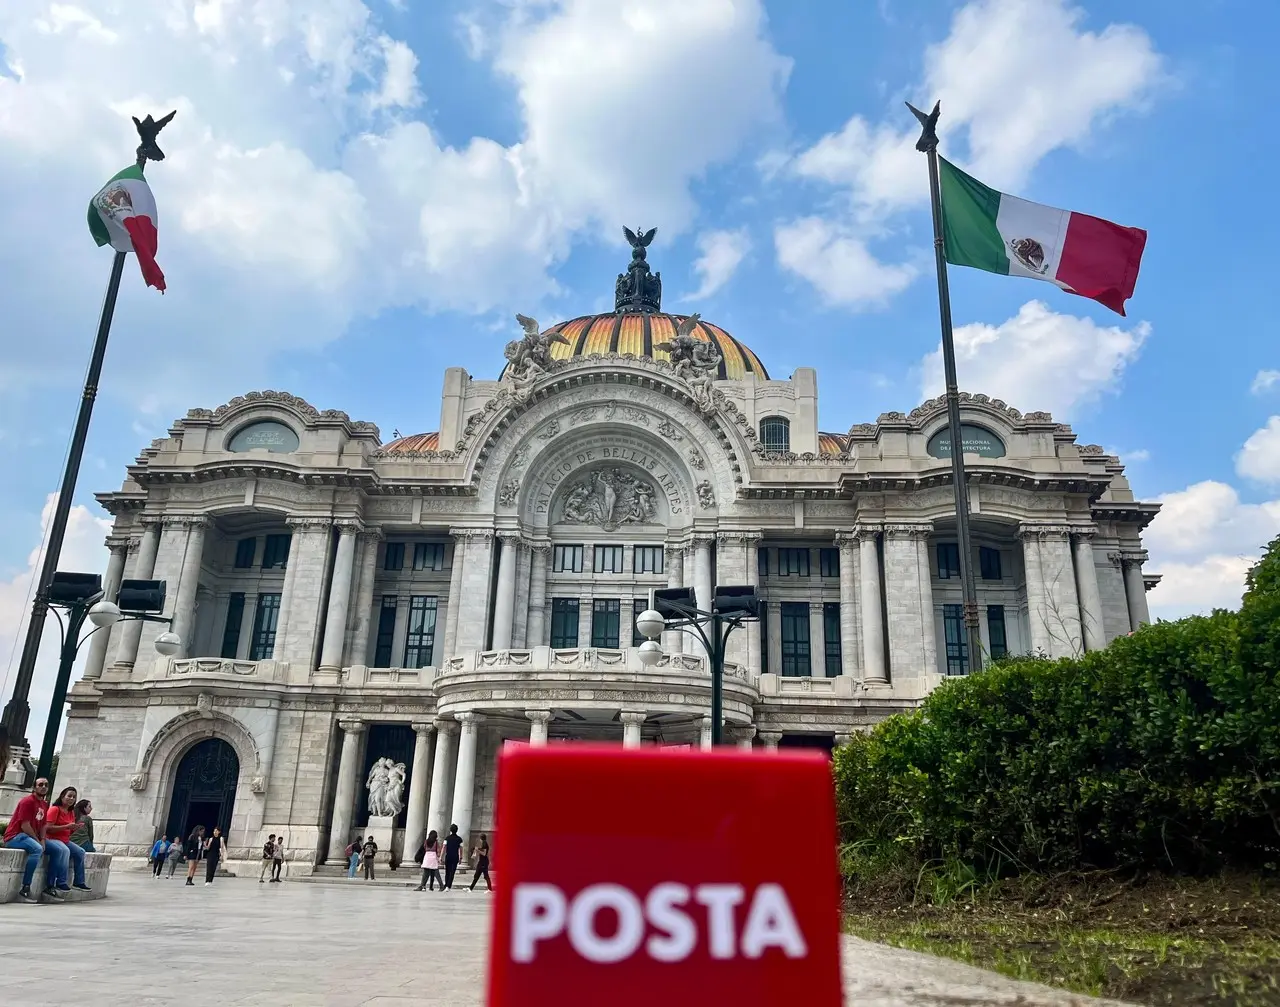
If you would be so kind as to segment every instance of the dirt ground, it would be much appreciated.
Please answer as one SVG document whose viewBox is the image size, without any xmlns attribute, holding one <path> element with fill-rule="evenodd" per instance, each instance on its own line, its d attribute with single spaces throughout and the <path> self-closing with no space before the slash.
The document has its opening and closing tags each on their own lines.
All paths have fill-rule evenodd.
<svg viewBox="0 0 1280 1007">
<path fill-rule="evenodd" d="M 849 932 L 864 938 L 952 957 L 1013 976 L 1083 993 L 1150 1005 L 1280 1005 L 1280 880 L 1236 875 L 1210 879 L 1120 876 L 1101 872 L 1074 876 L 1021 878 L 938 898 L 904 897 L 899 885 L 860 885 L 850 891 L 846 903 Z"/>
</svg>

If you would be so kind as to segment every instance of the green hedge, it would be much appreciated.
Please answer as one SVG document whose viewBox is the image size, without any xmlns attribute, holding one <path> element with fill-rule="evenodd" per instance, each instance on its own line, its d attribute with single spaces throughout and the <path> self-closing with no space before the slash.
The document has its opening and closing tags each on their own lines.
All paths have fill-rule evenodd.
<svg viewBox="0 0 1280 1007">
<path fill-rule="evenodd" d="M 843 841 L 856 849 L 895 850 L 915 862 L 959 860 L 998 872 L 1128 866 L 1195 872 L 1227 866 L 1276 868 L 1280 858 L 1280 545 L 1277 538 L 1251 573 L 1242 610 L 1156 623 L 1082 658 L 1052 661 L 1027 657 L 1000 661 L 978 675 L 946 681 L 912 714 L 895 716 L 836 752 L 834 763 Z"/>
</svg>

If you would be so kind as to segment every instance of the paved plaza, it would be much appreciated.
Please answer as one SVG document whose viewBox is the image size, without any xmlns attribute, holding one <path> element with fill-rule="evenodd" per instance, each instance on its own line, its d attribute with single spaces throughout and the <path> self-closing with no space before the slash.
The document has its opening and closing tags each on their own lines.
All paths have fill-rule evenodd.
<svg viewBox="0 0 1280 1007">
<path fill-rule="evenodd" d="M 155 880 L 138 870 L 113 873 L 109 898 L 73 905 L 0 905 L 0 1003 L 37 1007 L 75 1003 L 106 1007 L 162 1005 L 237 1007 L 463 1007 L 483 1004 L 490 896 L 462 891 L 433 895 L 399 887 L 358 882 L 259 884 L 252 878 L 223 878 L 209 886 L 184 887 L 181 878 Z M 846 938 L 844 962 L 847 1003 L 876 1007 L 933 1007 L 1015 1003 L 1023 1007 L 1081 1007 L 1103 1003 L 1009 980 L 945 960 Z M 565 1005 L 607 1003 L 608 998 L 573 997 L 566 990 Z"/>
</svg>

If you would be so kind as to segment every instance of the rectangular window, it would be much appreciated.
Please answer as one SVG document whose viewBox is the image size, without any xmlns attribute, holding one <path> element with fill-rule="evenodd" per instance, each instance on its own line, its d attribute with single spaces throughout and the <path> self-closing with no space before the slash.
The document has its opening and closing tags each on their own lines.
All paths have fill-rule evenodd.
<svg viewBox="0 0 1280 1007">
<path fill-rule="evenodd" d="M 592 647 L 615 648 L 619 647 L 620 631 L 620 601 L 616 599 L 595 599 L 592 606 Z"/>
<path fill-rule="evenodd" d="M 567 572 L 580 573 L 583 567 L 583 545 L 555 545 L 553 549 L 553 573 Z"/>
<path fill-rule="evenodd" d="M 579 599 L 553 598 L 551 608 L 551 632 L 550 647 L 555 648 L 574 648 L 578 647 Z"/>
<path fill-rule="evenodd" d="M 596 545 L 594 549 L 594 573 L 622 573 L 624 569 L 624 546 Z"/>
<path fill-rule="evenodd" d="M 839 561 L 839 550 L 835 548 L 822 548 L 820 552 L 820 575 L 825 578 L 838 578 L 840 574 Z"/>
<path fill-rule="evenodd" d="M 266 535 L 265 540 L 261 565 L 263 569 L 284 568 L 287 564 L 291 542 L 291 533 Z"/>
<path fill-rule="evenodd" d="M 758 574 L 760 579 L 763 580 L 769 576 L 769 551 L 768 547 L 758 547 Z"/>
<path fill-rule="evenodd" d="M 959 604 L 945 604 L 943 608 L 947 675 L 963 675 L 967 673 L 967 635 L 963 620 L 963 606 Z"/>
<path fill-rule="evenodd" d="M 998 549 L 983 546 L 979 550 L 981 579 L 986 580 L 1002 580 L 1001 554 Z"/>
<path fill-rule="evenodd" d="M 433 652 L 438 600 L 435 596 L 410 596 L 409 619 L 402 668 L 421 668 L 430 666 Z"/>
<path fill-rule="evenodd" d="M 825 655 L 825 671 L 826 677 L 836 677 L 841 674 L 842 664 L 840 615 L 840 603 L 824 603 L 823 608 Z"/>
<path fill-rule="evenodd" d="M 633 568 L 634 574 L 664 574 L 664 548 L 660 546 L 634 546 Z"/>
<path fill-rule="evenodd" d="M 394 639 L 396 626 L 398 597 L 394 595 L 383 595 L 379 613 L 373 667 L 391 667 Z"/>
<path fill-rule="evenodd" d="M 1008 652 L 1004 605 L 988 605 L 987 613 L 990 647 L 990 655 L 993 660 L 1006 656 Z"/>
<path fill-rule="evenodd" d="M 805 603 L 783 602 L 781 606 L 781 650 L 782 664 L 781 675 L 788 677 L 807 677 L 811 675 L 809 605 Z"/>
<path fill-rule="evenodd" d="M 638 647 L 646 640 L 635 627 L 635 622 L 639 615 L 648 608 L 648 598 L 633 598 L 632 638 L 631 647 Z"/>
<path fill-rule="evenodd" d="M 225 659 L 233 659 L 237 658 L 245 605 L 245 595 L 242 591 L 230 594 L 226 623 L 223 636 L 220 656 Z"/>
<path fill-rule="evenodd" d="M 256 551 L 256 538 L 241 539 L 237 544 L 234 563 L 235 569 L 248 569 L 253 567 Z"/>
<path fill-rule="evenodd" d="M 937 543 L 938 577 L 942 579 L 948 579 L 960 576 L 959 561 L 960 561 L 958 543 Z"/>
<path fill-rule="evenodd" d="M 387 542 L 385 547 L 384 560 L 384 571 L 402 571 L 404 564 L 405 542 Z"/>
<path fill-rule="evenodd" d="M 260 594 L 257 599 L 249 659 L 255 661 L 271 659 L 274 649 L 281 594 Z"/>
<path fill-rule="evenodd" d="M 445 547 L 442 543 L 420 543 L 414 543 L 413 564 L 413 571 L 439 571 L 444 569 Z"/>
<path fill-rule="evenodd" d="M 795 576 L 808 577 L 810 573 L 810 557 L 808 548 L 778 548 L 778 575 L 783 576 Z"/>
</svg>

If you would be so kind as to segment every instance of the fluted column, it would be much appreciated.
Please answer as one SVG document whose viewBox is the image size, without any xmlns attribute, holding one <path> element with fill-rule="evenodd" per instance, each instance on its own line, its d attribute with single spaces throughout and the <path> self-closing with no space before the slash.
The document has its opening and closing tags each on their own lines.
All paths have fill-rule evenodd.
<svg viewBox="0 0 1280 1007">
<path fill-rule="evenodd" d="M 506 650 L 511 648 L 514 616 L 516 573 L 520 536 L 518 532 L 504 531 L 497 535 L 500 546 L 497 586 L 496 590 L 492 647 L 496 650 Z"/>
<path fill-rule="evenodd" d="M 862 639 L 863 645 L 863 673 L 865 681 L 871 683 L 887 683 L 884 631 L 879 565 L 876 543 L 876 529 L 862 528 L 855 531 L 859 539 L 859 586 Z"/>
<path fill-rule="evenodd" d="M 367 725 L 358 721 L 339 721 L 339 727 L 343 733 L 338 774 L 329 839 L 328 858 L 343 858 L 345 848 L 349 842 L 356 796 L 360 736 Z"/>
<path fill-rule="evenodd" d="M 932 578 L 929 551 L 929 536 L 932 532 L 932 528 L 922 528 L 917 531 L 917 558 L 919 577 L 923 635 L 924 669 L 927 674 L 940 674 L 937 646 L 936 618 L 932 589 Z M 981 655 L 968 654 L 967 670 L 973 670 Z"/>
<path fill-rule="evenodd" d="M 766 751 L 777 751 L 782 736 L 780 732 L 760 732 L 757 736 L 763 744 Z"/>
<path fill-rule="evenodd" d="M 428 811 L 427 830 L 434 829 L 442 835 L 446 832 L 450 822 L 445 819 L 450 810 L 451 785 L 452 781 L 451 762 L 453 751 L 453 740 L 460 730 L 457 722 L 441 718 L 435 721 L 436 739 Z"/>
<path fill-rule="evenodd" d="M 457 530 L 450 530 L 452 541 L 450 567 L 450 582 L 445 621 L 444 654 L 447 659 L 455 655 L 459 612 L 462 606 L 461 589 L 465 555 L 465 544 L 466 540 L 464 532 Z"/>
<path fill-rule="evenodd" d="M 698 609 L 705 611 L 710 610 L 713 599 L 713 591 L 711 561 L 711 546 L 714 539 L 709 536 L 695 536 L 693 541 L 694 557 L 694 584 Z M 695 651 L 709 657 L 700 640 L 694 640 Z M 704 623 L 704 630 L 709 631 L 710 626 Z"/>
<path fill-rule="evenodd" d="M 646 712 L 628 711 L 621 711 L 619 718 L 623 726 L 623 748 L 639 748 L 642 740 L 642 728 L 647 716 Z"/>
<path fill-rule="evenodd" d="M 1145 583 L 1142 573 L 1142 564 L 1147 560 L 1147 554 L 1144 550 L 1121 553 L 1123 567 L 1125 588 L 1131 631 L 1136 631 L 1139 627 L 1150 623 L 1150 618 Z"/>
<path fill-rule="evenodd" d="M 1084 644 L 1087 651 L 1102 650 L 1106 645 L 1106 639 L 1101 598 L 1099 587 L 1092 540 L 1095 533 L 1094 529 L 1076 529 L 1072 540 L 1075 577 L 1080 605 Z"/>
<path fill-rule="evenodd" d="M 552 713 L 548 710 L 527 710 L 524 715 L 531 721 L 530 737 L 529 741 L 532 746 L 544 746 L 548 743 L 549 723 Z"/>
<path fill-rule="evenodd" d="M 463 841 L 463 861 L 467 860 L 470 847 L 470 833 L 474 804 L 475 774 L 479 731 L 484 719 L 481 715 L 470 711 L 457 714 L 457 718 L 461 725 L 451 824 L 456 824 Z"/>
<path fill-rule="evenodd" d="M 548 645 L 549 639 L 546 617 L 547 601 L 546 595 L 548 566 L 551 544 L 544 542 L 538 542 L 531 545 L 531 566 L 529 600 L 529 612 L 526 636 L 526 646 L 530 648 Z"/>
<path fill-rule="evenodd" d="M 207 521 L 203 518 L 183 519 L 187 526 L 186 546 L 182 561 L 173 614 L 172 631 L 178 635 L 181 642 L 178 657 L 192 657 L 192 640 L 195 622 L 195 599 L 202 559 Z"/>
<path fill-rule="evenodd" d="M 378 545 L 382 538 L 381 530 L 367 531 L 362 537 L 357 585 L 354 602 L 356 615 L 349 659 L 352 664 L 366 665 L 370 663 L 369 642 L 374 614 L 374 593 Z"/>
<path fill-rule="evenodd" d="M 679 588 L 684 586 L 683 572 L 684 568 L 684 548 L 678 545 L 666 545 L 664 559 L 667 575 L 667 588 Z M 677 630 L 663 631 L 661 642 L 664 652 L 671 654 L 683 653 L 685 632 Z"/>
<path fill-rule="evenodd" d="M 157 522 L 152 521 L 144 524 L 137 557 L 131 579 L 152 579 L 159 545 L 160 526 Z M 130 620 L 123 627 L 115 659 L 116 664 L 131 666 L 135 663 L 139 647 L 143 622 Z"/>
<path fill-rule="evenodd" d="M 321 655 L 320 670 L 336 673 L 343 667 L 347 620 L 352 593 L 356 539 L 359 529 L 354 523 L 346 523 L 339 526 L 339 537 L 332 574 Z"/>
<path fill-rule="evenodd" d="M 128 547 L 128 539 L 111 537 L 107 542 L 110 552 L 109 560 L 103 583 L 103 596 L 105 600 L 114 602 L 121 583 Z M 105 663 L 112 627 L 107 627 L 97 630 L 93 633 L 83 676 L 85 680 L 94 680 L 101 676 Z"/>
<path fill-rule="evenodd" d="M 410 780 L 410 788 L 407 809 L 404 850 L 411 855 L 425 834 L 428 800 L 430 788 L 431 753 L 435 726 L 432 722 L 411 724 L 416 735 Z"/>
<path fill-rule="evenodd" d="M 856 535 L 841 532 L 834 537 L 839 553 L 841 666 L 839 673 L 845 675 L 853 675 L 861 663 L 857 645 L 856 583 L 859 573 L 858 567 L 859 551 Z"/>
</svg>

